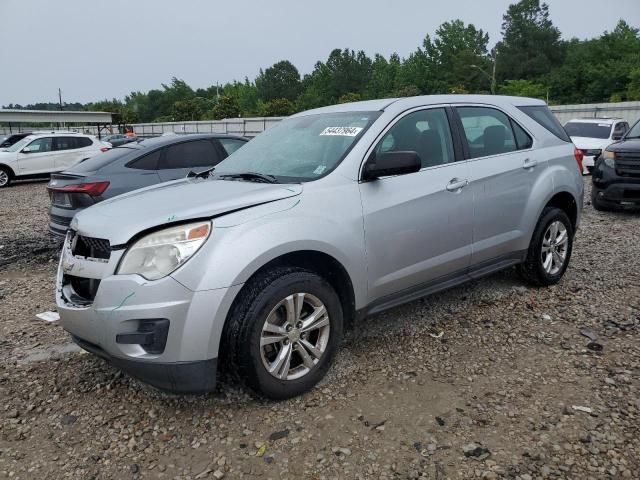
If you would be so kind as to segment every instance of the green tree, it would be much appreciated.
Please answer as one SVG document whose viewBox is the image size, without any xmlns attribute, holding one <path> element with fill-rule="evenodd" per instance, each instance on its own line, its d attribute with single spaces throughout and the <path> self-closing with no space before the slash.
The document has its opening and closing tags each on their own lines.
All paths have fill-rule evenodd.
<svg viewBox="0 0 640 480">
<path fill-rule="evenodd" d="M 525 79 L 530 80 L 549 73 L 554 68 L 562 64 L 565 51 L 560 32 L 553 24 L 549 14 L 548 5 L 537 0 L 522 0 L 509 6 L 507 12 L 503 17 L 502 31 L 503 39 L 497 45 L 497 74 L 499 79 Z"/>
<path fill-rule="evenodd" d="M 547 87 L 543 84 L 528 80 L 508 80 L 500 87 L 500 93 L 504 95 L 519 96 L 535 98 L 545 99 L 547 94 Z"/>
<path fill-rule="evenodd" d="M 391 96 L 396 86 L 397 78 L 401 65 L 401 58 L 395 53 L 390 56 L 388 62 L 383 55 L 376 54 L 372 63 L 371 76 L 367 89 L 367 97 L 372 98 L 382 98 Z"/>
<path fill-rule="evenodd" d="M 289 116 L 295 112 L 295 107 L 293 103 L 289 100 L 284 98 L 267 101 L 263 106 L 262 111 L 262 115 L 268 117 Z"/>
<path fill-rule="evenodd" d="M 238 102 L 236 98 L 232 96 L 228 96 L 224 95 L 219 98 L 217 102 L 212 111 L 211 117 L 217 120 L 229 118 L 236 118 L 240 116 L 240 108 Z"/>
<path fill-rule="evenodd" d="M 356 93 L 346 93 L 339 98 L 338 101 L 339 104 L 349 103 L 361 101 L 362 99 L 360 94 Z"/>
<path fill-rule="evenodd" d="M 265 102 L 272 100 L 283 98 L 292 101 L 296 99 L 301 90 L 301 82 L 300 75 L 296 67 L 289 61 L 283 60 L 266 69 L 265 72 L 261 69 L 255 81 L 259 96 Z"/>
</svg>

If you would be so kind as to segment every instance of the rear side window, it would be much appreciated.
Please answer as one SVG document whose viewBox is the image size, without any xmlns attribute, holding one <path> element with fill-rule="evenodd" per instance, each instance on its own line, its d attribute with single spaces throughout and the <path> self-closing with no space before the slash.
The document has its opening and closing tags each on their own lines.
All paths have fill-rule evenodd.
<svg viewBox="0 0 640 480">
<path fill-rule="evenodd" d="M 54 137 L 54 150 L 68 150 L 72 149 L 77 148 L 75 141 L 76 139 L 72 137 Z"/>
<path fill-rule="evenodd" d="M 222 145 L 227 155 L 230 155 L 243 146 L 246 142 L 238 139 L 228 138 L 219 138 L 218 140 Z"/>
<path fill-rule="evenodd" d="M 522 106 L 517 108 L 526 114 L 550 132 L 560 139 L 566 142 L 571 142 L 571 140 L 560 123 L 546 105 L 541 105 L 537 106 Z"/>
<path fill-rule="evenodd" d="M 199 167 L 210 167 L 216 165 L 220 160 L 215 148 L 212 142 L 208 140 L 199 140 L 195 141 L 185 142 L 167 147 L 165 155 L 161 160 L 160 169 L 175 169 Z"/>
<path fill-rule="evenodd" d="M 126 167 L 129 168 L 144 170 L 157 170 L 162 151 L 162 148 L 135 160 L 127 164 Z M 117 150 L 115 149 L 110 151 Z"/>
<path fill-rule="evenodd" d="M 86 137 L 76 137 L 75 140 L 76 144 L 76 148 L 82 148 L 87 147 L 92 145 L 93 143 L 91 139 Z"/>
<path fill-rule="evenodd" d="M 493 108 L 483 107 L 457 107 L 456 109 L 460 117 L 467 142 L 470 158 L 476 158 L 501 154 L 515 151 L 518 149 L 510 118 L 502 112 Z"/>
</svg>

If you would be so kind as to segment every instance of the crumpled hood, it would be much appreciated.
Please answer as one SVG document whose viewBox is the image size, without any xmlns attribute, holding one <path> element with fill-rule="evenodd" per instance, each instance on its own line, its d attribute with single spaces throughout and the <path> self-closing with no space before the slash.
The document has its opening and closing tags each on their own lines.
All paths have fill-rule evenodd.
<svg viewBox="0 0 640 480">
<path fill-rule="evenodd" d="M 576 147 L 579 149 L 600 149 L 602 150 L 612 143 L 610 139 L 599 139 L 595 138 L 583 137 L 572 136 L 571 139 Z"/>
<path fill-rule="evenodd" d="M 302 186 L 298 184 L 269 184 L 243 181 L 221 180 L 207 180 L 192 178 L 179 180 L 145 188 L 112 198 L 79 212 L 72 221 L 71 227 L 81 235 L 109 240 L 112 246 L 124 244 L 140 232 L 157 226 L 201 218 L 209 218 L 233 211 L 298 195 L 302 192 Z"/>
</svg>

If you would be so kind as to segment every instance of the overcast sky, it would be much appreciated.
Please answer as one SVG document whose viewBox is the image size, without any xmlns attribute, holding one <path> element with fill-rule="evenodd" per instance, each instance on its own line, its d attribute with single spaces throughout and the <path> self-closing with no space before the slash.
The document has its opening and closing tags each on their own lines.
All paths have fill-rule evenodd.
<svg viewBox="0 0 640 480">
<path fill-rule="evenodd" d="M 265 68 L 282 59 L 292 60 L 302 74 L 310 72 L 317 60 L 325 60 L 332 49 L 346 47 L 387 56 L 395 51 L 405 57 L 444 21 L 459 18 L 489 32 L 491 45 L 499 39 L 502 17 L 512 0 L 245 0 L 237 1 L 189 0 L 172 1 L 144 0 L 0 0 L 0 104 L 57 101 L 57 88 L 62 88 L 64 102 L 120 98 L 132 91 L 146 91 L 169 82 L 174 75 L 196 88 L 247 77 L 254 79 L 260 68 Z M 622 17 L 633 26 L 640 27 L 640 0 L 548 0 L 552 19 L 565 38 L 589 38 L 613 28 Z"/>
</svg>

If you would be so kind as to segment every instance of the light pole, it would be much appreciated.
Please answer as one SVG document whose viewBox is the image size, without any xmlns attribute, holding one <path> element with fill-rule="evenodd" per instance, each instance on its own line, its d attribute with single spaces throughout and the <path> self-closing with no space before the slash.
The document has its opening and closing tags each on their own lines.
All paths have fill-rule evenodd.
<svg viewBox="0 0 640 480">
<path fill-rule="evenodd" d="M 478 70 L 486 76 L 490 81 L 490 88 L 492 95 L 496 95 L 496 74 L 497 56 L 497 52 L 494 50 L 492 53 L 492 74 L 487 73 L 487 72 L 477 65 L 473 64 L 469 66 Z"/>
</svg>

